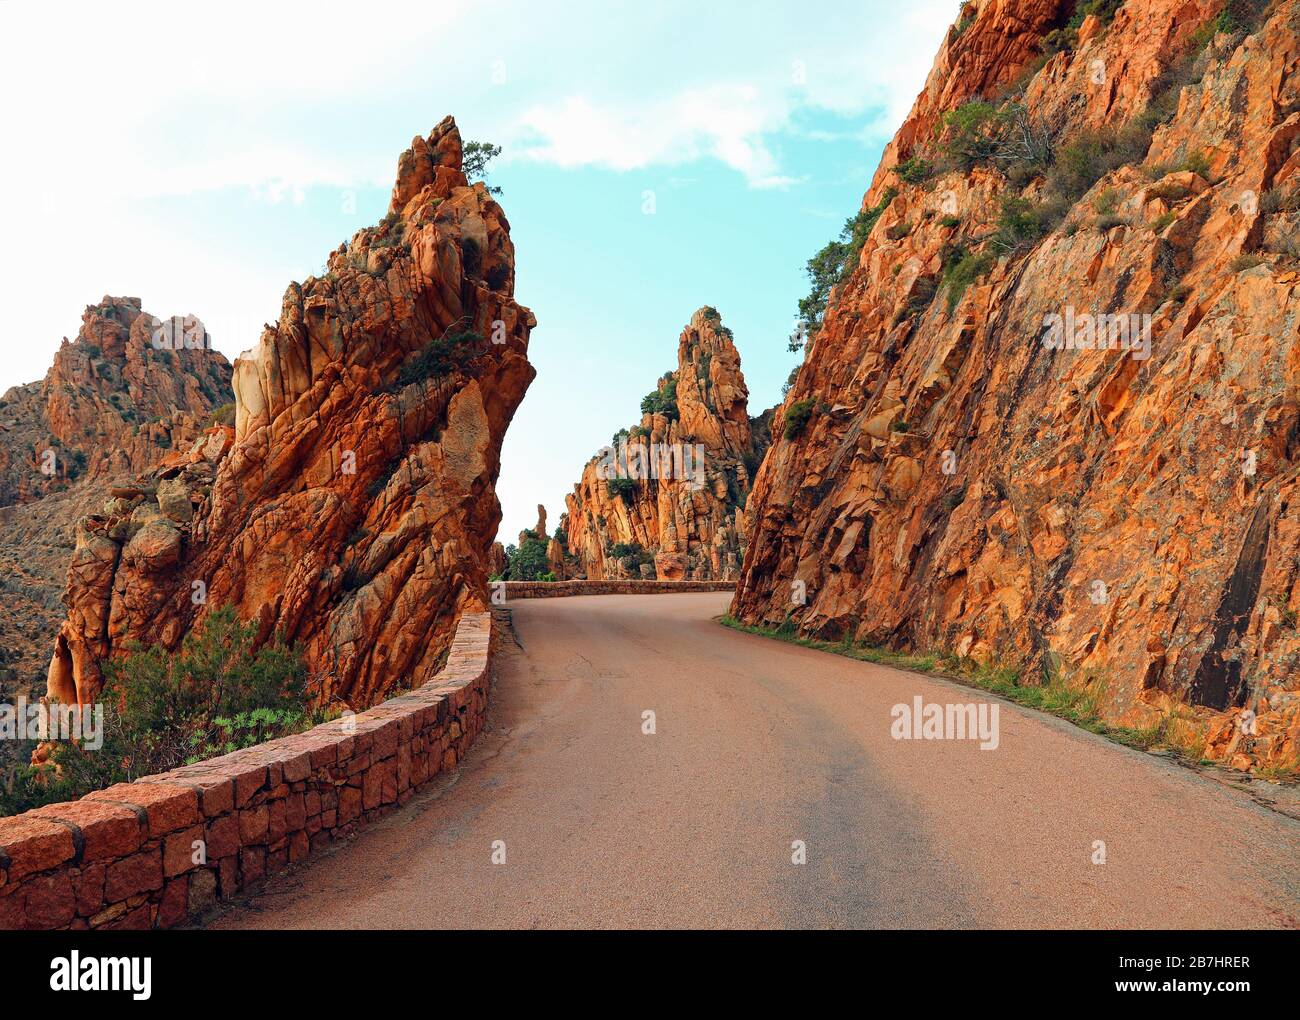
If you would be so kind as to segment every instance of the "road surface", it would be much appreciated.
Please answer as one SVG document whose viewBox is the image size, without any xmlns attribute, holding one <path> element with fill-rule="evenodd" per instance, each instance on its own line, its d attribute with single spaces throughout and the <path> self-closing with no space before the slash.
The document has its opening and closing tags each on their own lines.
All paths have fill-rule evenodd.
<svg viewBox="0 0 1300 1020">
<path fill-rule="evenodd" d="M 458 771 L 435 781 L 406 806 L 360 834 L 247 896 L 210 924 L 222 928 L 667 927 L 1300 927 L 1300 824 L 1173 763 L 1124 748 L 1044 716 L 999 701 L 999 747 L 988 751 L 967 740 L 895 740 L 890 735 L 895 704 L 989 702 L 982 693 L 926 677 L 732 631 L 716 623 L 730 596 L 704 594 L 546 598 L 511 603 L 520 648 L 507 638 L 493 687 L 488 727 Z M 654 734 L 643 733 L 646 711 L 654 713 Z M 801 840 L 807 860 L 793 863 Z"/>
</svg>

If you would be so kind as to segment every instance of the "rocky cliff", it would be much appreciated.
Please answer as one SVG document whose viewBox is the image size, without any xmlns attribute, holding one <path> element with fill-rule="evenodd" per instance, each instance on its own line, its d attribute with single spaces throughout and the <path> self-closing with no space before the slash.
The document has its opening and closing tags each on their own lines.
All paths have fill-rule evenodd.
<svg viewBox="0 0 1300 1020">
<path fill-rule="evenodd" d="M 128 638 L 174 649 L 209 608 L 233 604 L 243 618 L 258 621 L 260 640 L 277 633 L 301 645 L 322 697 L 364 706 L 395 688 L 417 686 L 437 672 L 461 612 L 486 605 L 485 568 L 500 512 L 494 489 L 503 434 L 535 373 L 526 356 L 533 315 L 513 300 L 514 254 L 505 215 L 482 183 L 470 186 L 462 170 L 462 143 L 450 117 L 401 155 L 388 216 L 330 253 L 326 275 L 287 287 L 277 324 L 266 326 L 257 345 L 234 363 L 234 425 L 215 427 L 79 525 L 65 600 L 69 608 L 49 664 L 48 692 L 64 700 L 92 698 L 102 681 L 101 662 L 123 651 Z"/>
<path fill-rule="evenodd" d="M 63 342 L 44 380 L 11 388 L 0 401 L 0 573 L 5 609 L 0 615 L 0 701 L 11 701 L 14 695 L 40 693 L 52 640 L 64 613 L 58 598 L 65 585 L 76 520 L 112 499 L 112 485 L 153 465 L 175 449 L 191 445 L 222 406 L 231 404 L 231 366 L 209 343 L 200 325 L 187 340 L 183 328 L 178 342 L 173 319 L 162 320 L 142 311 L 140 298 L 107 296 L 86 308 L 77 337 Z"/>
<path fill-rule="evenodd" d="M 231 366 L 219 352 L 211 349 L 206 333 L 178 342 L 172 319 L 161 320 L 142 311 L 140 298 L 106 296 L 97 304 L 87 306 L 76 339 L 64 340 L 44 381 L 11 388 L 0 401 L 0 506 L 29 502 L 49 493 L 65 490 L 79 480 L 142 471 L 156 460 L 160 451 L 191 443 L 212 410 L 231 401 Z"/>
<path fill-rule="evenodd" d="M 1300 358 L 1300 72 L 1300 3 L 1205 0 L 982 0 L 968 5 L 942 45 L 926 86 L 884 156 L 848 235 L 849 260 L 814 331 L 748 505 L 752 532 L 732 613 L 752 623 L 792 619 L 801 633 L 1018 663 L 1028 678 L 1056 675 L 1100 687 L 1107 719 L 1147 727 L 1181 704 L 1199 720 L 1207 756 L 1241 767 L 1292 762 L 1300 752 Z"/>
<path fill-rule="evenodd" d="M 559 576 L 611 579 L 646 577 L 665 579 L 735 579 L 747 537 L 743 508 L 768 440 L 767 418 L 750 419 L 747 410 L 748 394 L 732 335 L 714 308 L 698 309 L 679 338 L 677 370 L 664 375 L 644 404 L 641 424 L 615 434 L 613 443 L 590 461 L 567 501 L 558 536 L 552 540 L 547 555 Z"/>
</svg>

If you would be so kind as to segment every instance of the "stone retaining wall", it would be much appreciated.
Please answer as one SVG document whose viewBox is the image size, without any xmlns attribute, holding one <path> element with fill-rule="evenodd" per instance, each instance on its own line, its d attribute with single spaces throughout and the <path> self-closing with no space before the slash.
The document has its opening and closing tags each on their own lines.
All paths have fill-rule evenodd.
<svg viewBox="0 0 1300 1020">
<path fill-rule="evenodd" d="M 484 724 L 490 678 L 492 622 L 489 612 L 462 616 L 444 669 L 427 684 L 366 711 L 248 749 L 92 793 L 77 801 L 52 805 L 0 820 L 0 928 L 143 928 L 172 926 L 376 819 L 409 800 L 418 786 L 459 762 Z"/>
<path fill-rule="evenodd" d="M 570 580 L 551 582 L 503 581 L 506 599 L 573 596 L 578 595 L 634 594 L 695 592 L 735 592 L 735 581 L 609 580 Z"/>
</svg>

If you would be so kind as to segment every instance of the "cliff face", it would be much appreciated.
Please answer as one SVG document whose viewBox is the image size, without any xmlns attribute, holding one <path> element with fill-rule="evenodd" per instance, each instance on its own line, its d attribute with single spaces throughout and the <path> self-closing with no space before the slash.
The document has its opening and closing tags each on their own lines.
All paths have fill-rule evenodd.
<svg viewBox="0 0 1300 1020">
<path fill-rule="evenodd" d="M 567 512 L 560 521 L 567 541 L 552 540 L 547 558 L 567 576 L 607 579 L 654 577 L 661 579 L 734 579 L 738 574 L 746 534 L 743 507 L 768 439 L 766 420 L 748 418 L 746 388 L 733 338 L 715 309 L 705 307 L 695 313 L 679 338 L 677 370 L 660 379 L 652 408 L 638 426 L 615 435 L 615 443 L 587 463 L 579 483 L 566 498 Z"/>
<path fill-rule="evenodd" d="M 461 138 L 450 117 L 401 156 L 388 216 L 329 255 L 327 275 L 288 286 L 278 321 L 234 364 L 234 426 L 213 428 L 100 513 L 80 522 L 65 601 L 69 607 L 49 668 L 48 691 L 63 700 L 92 698 L 102 681 L 100 663 L 133 639 L 174 649 L 209 608 L 234 604 L 242 618 L 258 621 L 262 640 L 276 633 L 301 644 L 322 696 L 365 706 L 395 688 L 421 684 L 437 670 L 462 610 L 486 605 L 485 571 L 500 512 L 494 489 L 503 434 L 535 373 L 526 356 L 533 315 L 513 300 L 514 255 L 505 214 L 480 183 L 470 187 L 462 170 Z"/>
<path fill-rule="evenodd" d="M 1108 719 L 1147 726 L 1182 702 L 1201 720 L 1208 756 L 1235 764 L 1284 763 L 1300 753 L 1300 560 L 1300 294 L 1300 151 L 1300 5 L 1141 0 L 1089 5 L 1083 19 L 1063 0 L 984 0 L 948 34 L 923 92 L 886 153 L 863 202 L 865 243 L 836 289 L 777 422 L 794 421 L 763 461 L 749 505 L 752 535 L 732 613 L 752 623 L 793 619 L 801 633 L 1002 660 L 1102 685 Z"/>
<path fill-rule="evenodd" d="M 39 693 L 52 640 L 64 613 L 58 598 L 65 585 L 76 519 L 109 501 L 114 480 L 144 470 L 175 449 L 192 444 L 215 409 L 231 402 L 231 367 L 223 356 L 208 346 L 200 329 L 189 345 L 176 343 L 169 322 L 142 312 L 139 298 L 107 296 L 86 308 L 77 338 L 63 343 L 43 381 L 11 388 L 0 402 L 0 573 L 3 577 L 4 610 L 0 615 L 0 701 L 11 701 L 14 695 Z"/>
</svg>

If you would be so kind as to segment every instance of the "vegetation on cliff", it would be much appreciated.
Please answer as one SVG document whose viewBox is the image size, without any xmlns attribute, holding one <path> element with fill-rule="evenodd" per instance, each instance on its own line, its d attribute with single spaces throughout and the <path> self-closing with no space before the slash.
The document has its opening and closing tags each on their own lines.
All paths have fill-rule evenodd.
<svg viewBox="0 0 1300 1020">
<path fill-rule="evenodd" d="M 678 339 L 677 368 L 664 374 L 641 402 L 642 419 L 635 425 L 615 431 L 610 444 L 585 466 L 580 480 L 566 500 L 567 514 L 561 519 L 566 541 L 549 548 L 551 567 L 567 576 L 592 578 L 723 579 L 735 576 L 744 539 L 744 505 L 770 437 L 768 417 L 749 418 L 748 396 L 732 331 L 724 325 L 716 307 L 699 307 Z"/>
<path fill-rule="evenodd" d="M 12 766 L 0 787 L 0 814 L 15 814 L 43 804 L 75 799 L 88 792 L 222 754 L 309 727 L 326 718 L 326 713 L 308 707 L 310 677 L 299 650 L 276 640 L 256 646 L 257 624 L 240 622 L 232 606 L 211 611 L 200 626 L 187 635 L 176 653 L 157 646 L 132 645 L 128 654 L 105 665 L 105 683 L 98 703 L 103 709 L 102 746 L 90 748 L 87 742 L 57 742 L 45 764 Z"/>
</svg>

